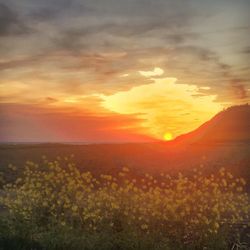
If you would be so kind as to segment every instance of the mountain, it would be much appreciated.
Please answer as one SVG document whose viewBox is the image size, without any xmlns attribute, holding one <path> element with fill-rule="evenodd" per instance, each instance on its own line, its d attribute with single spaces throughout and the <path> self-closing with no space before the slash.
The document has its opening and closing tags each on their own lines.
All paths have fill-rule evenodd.
<svg viewBox="0 0 250 250">
<path fill-rule="evenodd" d="M 250 143 L 250 105 L 246 104 L 245 105 L 233 106 L 222 111 L 216 115 L 210 120 L 206 122 L 202 125 L 193 131 L 182 135 L 173 140 L 172 144 L 178 145 L 195 144 L 211 144 L 238 143 Z"/>
</svg>

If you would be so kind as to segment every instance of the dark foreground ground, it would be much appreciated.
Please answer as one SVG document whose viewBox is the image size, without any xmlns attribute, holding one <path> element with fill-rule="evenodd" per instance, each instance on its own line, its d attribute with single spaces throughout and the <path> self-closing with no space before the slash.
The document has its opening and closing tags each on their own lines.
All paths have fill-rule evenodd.
<svg viewBox="0 0 250 250">
<path fill-rule="evenodd" d="M 169 144 L 159 143 L 132 144 L 127 144 L 103 144 L 81 145 L 57 144 L 4 144 L 0 145 L 0 171 L 5 172 L 9 164 L 15 165 L 19 170 L 25 163 L 28 160 L 38 163 L 42 161 L 42 156 L 46 156 L 50 160 L 54 160 L 58 157 L 65 157 L 74 156 L 72 161 L 76 163 L 77 167 L 84 171 L 88 170 L 95 174 L 108 173 L 115 173 L 125 166 L 129 168 L 139 175 L 147 172 L 156 175 L 161 172 L 166 172 L 174 174 L 180 171 L 188 172 L 196 167 L 203 166 L 205 172 L 210 173 L 223 167 L 237 176 L 244 177 L 249 184 L 250 174 L 249 168 L 250 164 L 250 143 L 237 143 L 201 145 L 196 145 L 177 147 L 167 145 Z"/>
<path fill-rule="evenodd" d="M 169 228 L 165 228 L 171 220 L 165 218 L 171 210 L 171 206 L 175 206 L 180 200 L 184 208 L 188 207 L 186 196 L 191 195 L 193 204 L 190 208 L 194 210 L 192 215 L 198 216 L 196 209 L 197 205 L 205 201 L 203 208 L 200 212 L 202 216 L 212 221 L 213 217 L 205 210 L 215 202 L 214 194 L 207 190 L 215 184 L 220 187 L 217 199 L 219 212 L 222 216 L 227 210 L 234 215 L 247 213 L 245 209 L 245 204 L 248 208 L 248 194 L 241 196 L 238 190 L 234 196 L 230 196 L 222 181 L 223 177 L 216 181 L 212 179 L 208 187 L 206 175 L 217 173 L 221 168 L 237 177 L 243 177 L 246 181 L 249 194 L 250 143 L 233 143 L 181 146 L 175 146 L 164 143 L 147 143 L 143 144 L 99 144 L 87 145 L 53 144 L 0 144 L 0 177 L 5 176 L 5 183 L 11 183 L 18 178 L 22 177 L 21 184 L 9 189 L 4 189 L 1 183 L 0 198 L 9 194 L 9 208 L 16 210 L 13 217 L 7 208 L 8 202 L 4 206 L 0 206 L 0 249 L 72 249 L 135 250 L 160 249 L 169 250 L 178 249 L 182 250 L 205 249 L 213 250 L 226 249 L 249 249 L 249 221 L 247 217 L 233 223 L 224 223 L 220 230 L 215 232 L 217 224 L 216 220 L 207 225 L 208 236 L 198 230 L 190 234 L 183 233 L 186 226 L 194 223 L 189 215 L 180 220 L 177 224 Z M 136 177 L 136 188 L 132 190 L 129 196 L 124 193 L 118 194 L 118 190 L 112 193 L 112 187 L 108 180 L 100 189 L 93 189 L 91 193 L 87 193 L 85 185 L 81 191 L 84 195 L 79 204 L 77 202 L 79 191 L 77 185 L 71 186 L 71 182 L 78 178 L 77 171 L 67 170 L 67 165 L 71 162 L 76 163 L 76 168 L 83 172 L 89 171 L 95 176 L 110 174 L 118 177 L 124 168 L 129 169 L 126 177 L 130 182 Z M 157 181 L 160 183 L 162 173 L 168 173 L 175 177 L 179 172 L 192 179 L 195 167 L 202 172 L 195 189 L 189 194 L 190 184 L 185 184 L 185 179 L 178 179 L 175 189 L 175 181 L 180 177 L 172 179 L 172 184 L 166 189 L 169 195 L 157 193 Z M 89 228 L 95 220 L 86 218 L 76 209 L 90 209 L 86 215 L 91 215 L 92 204 L 99 204 L 101 213 L 97 218 L 102 217 L 109 211 L 108 223 L 96 224 L 97 229 Z M 161 220 L 153 219 L 145 224 L 141 222 L 140 216 L 133 216 L 134 211 L 140 212 L 142 207 L 149 206 L 150 214 L 142 216 L 146 220 L 157 211 L 158 200 L 170 206 L 160 210 Z M 27 161 L 32 161 L 41 165 L 44 172 L 38 179 L 36 170 L 30 172 L 27 176 L 22 174 Z M 138 181 L 145 177 L 144 173 L 149 173 L 151 177 L 148 184 L 156 193 L 150 197 L 150 189 L 145 191 Z M 60 161 L 61 170 L 51 169 L 44 170 L 45 159 L 52 161 Z M 65 196 L 69 197 L 69 207 L 62 207 Z M 123 205 L 117 210 L 112 204 L 121 200 Z M 55 171 L 55 179 L 50 183 L 50 171 Z M 26 188 L 24 193 L 19 193 L 19 188 L 22 184 Z M 51 186 L 49 193 L 44 196 L 45 187 Z M 129 227 L 127 222 L 133 218 L 133 227 Z M 68 176 L 62 175 L 63 170 L 70 171 Z M 124 206 L 128 208 L 128 212 L 122 215 Z M 229 179 L 227 183 L 232 184 L 233 179 Z M 178 215 L 180 211 L 176 209 L 174 213 Z M 31 216 L 25 216 L 28 210 Z M 117 180 L 117 188 L 121 184 Z M 140 196 L 140 203 L 136 202 Z M 177 188 L 179 182 L 181 189 Z M 234 210 L 230 210 L 233 205 Z"/>
</svg>

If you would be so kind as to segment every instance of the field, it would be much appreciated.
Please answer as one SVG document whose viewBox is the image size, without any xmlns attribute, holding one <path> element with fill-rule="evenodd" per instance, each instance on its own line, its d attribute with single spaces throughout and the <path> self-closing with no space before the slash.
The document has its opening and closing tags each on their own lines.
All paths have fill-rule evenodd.
<svg viewBox="0 0 250 250">
<path fill-rule="evenodd" d="M 16 175 L 22 170 L 25 163 L 28 160 L 38 163 L 42 163 L 42 156 L 46 156 L 51 161 L 56 160 L 57 155 L 61 157 L 74 155 L 74 162 L 81 171 L 90 171 L 95 174 L 113 174 L 119 172 L 124 166 L 130 168 L 135 175 L 140 177 L 142 174 L 149 173 L 156 177 L 162 172 L 175 175 L 180 171 L 188 175 L 191 170 L 196 167 L 203 166 L 204 172 L 210 174 L 217 171 L 221 168 L 224 167 L 234 175 L 245 179 L 249 185 L 250 177 L 249 167 L 250 161 L 250 143 L 234 144 L 227 144 L 195 145 L 187 147 L 174 148 L 164 143 L 146 143 L 142 144 L 136 143 L 128 143 L 126 144 L 93 144 L 89 145 L 45 144 L 4 144 L 0 145 L 0 171 L 7 173 L 8 165 L 11 164 L 17 167 Z M 9 177 L 10 181 L 14 177 L 12 172 Z"/>
<path fill-rule="evenodd" d="M 174 149 L 165 144 L 116 144 L 94 145 L 30 144 L 28 145 L 2 145 L 0 150 L 1 164 L 1 210 L 0 249 L 50 249 L 185 249 L 249 249 L 249 156 L 250 148 L 247 144 L 233 145 L 212 145 L 204 147 L 196 146 L 188 148 Z"/>
</svg>

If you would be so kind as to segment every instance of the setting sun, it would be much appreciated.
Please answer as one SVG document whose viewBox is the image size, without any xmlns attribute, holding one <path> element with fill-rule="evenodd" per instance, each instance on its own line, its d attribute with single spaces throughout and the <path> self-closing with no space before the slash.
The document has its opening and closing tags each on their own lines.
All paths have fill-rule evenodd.
<svg viewBox="0 0 250 250">
<path fill-rule="evenodd" d="M 164 140 L 169 141 L 173 139 L 173 137 L 171 133 L 165 133 L 164 136 Z"/>
</svg>

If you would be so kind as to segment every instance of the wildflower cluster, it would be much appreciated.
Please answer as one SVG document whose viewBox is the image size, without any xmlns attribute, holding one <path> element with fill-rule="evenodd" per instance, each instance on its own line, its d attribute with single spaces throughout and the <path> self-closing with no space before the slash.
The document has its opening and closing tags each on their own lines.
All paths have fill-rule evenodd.
<svg viewBox="0 0 250 250">
<path fill-rule="evenodd" d="M 13 217 L 34 222 L 41 227 L 46 227 L 53 222 L 62 227 L 75 228 L 88 232 L 96 233 L 106 231 L 114 233 L 126 230 L 139 234 L 156 234 L 160 237 L 188 239 L 193 241 L 218 234 L 223 228 L 228 227 L 236 223 L 244 222 L 249 220 L 249 196 L 244 192 L 245 180 L 234 177 L 223 168 L 215 175 L 203 176 L 201 172 L 194 170 L 194 174 L 190 177 L 186 177 L 180 174 L 175 178 L 163 173 L 157 178 L 147 174 L 139 178 L 131 177 L 129 168 L 123 168 L 117 176 L 106 175 L 94 176 L 89 172 L 80 172 L 73 163 L 68 162 L 67 167 L 60 165 L 60 160 L 49 162 L 44 156 L 44 162 L 40 166 L 32 162 L 27 162 L 23 174 L 13 183 L 4 185 L 4 195 L 0 198 L 0 202 L 5 206 Z"/>
</svg>

